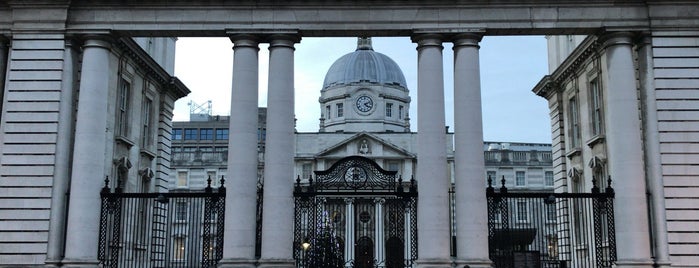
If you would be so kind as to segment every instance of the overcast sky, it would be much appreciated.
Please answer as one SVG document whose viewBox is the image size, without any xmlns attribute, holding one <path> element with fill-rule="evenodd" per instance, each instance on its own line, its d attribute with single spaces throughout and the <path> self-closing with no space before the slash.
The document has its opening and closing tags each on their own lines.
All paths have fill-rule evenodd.
<svg viewBox="0 0 699 268">
<path fill-rule="evenodd" d="M 496 37 L 486 36 L 481 43 L 480 62 L 484 134 L 484 141 L 497 141 L 551 143 L 549 112 L 546 101 L 530 91 L 547 72 L 546 41 L 543 36 L 515 37 Z M 202 105 L 211 99 L 214 115 L 229 115 L 230 91 L 232 75 L 232 44 L 228 38 L 180 38 L 177 42 L 175 74 L 193 92 L 176 102 L 174 121 L 185 121 L 189 119 L 189 101 Z M 314 132 L 318 130 L 320 107 L 318 100 L 325 75 L 332 63 L 340 57 L 356 49 L 356 38 L 305 38 L 296 46 L 295 59 L 295 87 L 297 130 L 301 132 Z M 412 130 L 417 131 L 417 58 L 416 45 L 406 37 L 401 38 L 373 37 L 373 49 L 390 57 L 400 66 L 406 78 L 412 99 L 410 113 Z M 453 51 L 450 43 L 444 43 L 444 54 L 445 92 L 447 124 L 453 131 Z M 266 107 L 268 50 L 266 44 L 261 44 L 259 56 L 259 106 Z"/>
</svg>

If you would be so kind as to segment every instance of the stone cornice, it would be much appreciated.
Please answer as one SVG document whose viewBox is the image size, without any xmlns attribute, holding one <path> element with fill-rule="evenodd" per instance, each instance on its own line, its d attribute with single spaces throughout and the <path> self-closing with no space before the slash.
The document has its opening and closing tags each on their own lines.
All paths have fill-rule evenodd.
<svg viewBox="0 0 699 268">
<path fill-rule="evenodd" d="M 575 75 L 591 57 L 600 53 L 601 43 L 596 35 L 590 35 L 565 59 L 551 75 L 547 75 L 542 78 L 532 90 L 537 95 L 548 99 L 551 94 L 561 90 L 560 86 L 565 84 L 569 80 L 575 76 Z"/>
<path fill-rule="evenodd" d="M 128 37 L 124 37 L 117 40 L 116 45 L 119 48 L 131 58 L 139 67 L 143 68 L 147 76 L 155 79 L 166 92 L 172 95 L 176 98 L 184 97 L 191 92 L 178 78 L 172 76 L 166 71 L 132 39 Z"/>
</svg>

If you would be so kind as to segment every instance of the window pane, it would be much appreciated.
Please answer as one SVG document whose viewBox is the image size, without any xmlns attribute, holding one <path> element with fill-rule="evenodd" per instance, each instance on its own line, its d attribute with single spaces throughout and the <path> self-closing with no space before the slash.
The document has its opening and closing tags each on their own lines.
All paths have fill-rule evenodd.
<svg viewBox="0 0 699 268">
<path fill-rule="evenodd" d="M 200 140 L 212 140 L 213 138 L 213 129 L 209 128 L 203 128 L 201 129 L 200 130 L 200 137 L 199 135 Z"/>
<path fill-rule="evenodd" d="M 337 112 L 337 117 L 342 117 L 344 116 L 343 112 L 344 114 L 343 103 L 338 103 L 336 104 Z"/>
<path fill-rule="evenodd" d="M 182 140 L 183 134 L 183 133 L 182 129 L 173 129 L 172 136 L 172 140 Z"/>
<path fill-rule="evenodd" d="M 193 140 L 197 139 L 197 129 L 191 128 L 188 128 L 184 129 L 184 139 L 187 140 Z"/>
<path fill-rule="evenodd" d="M 546 171 L 545 174 L 545 185 L 548 186 L 553 186 L 554 184 L 553 172 L 551 171 Z"/>
<path fill-rule="evenodd" d="M 188 172 L 186 171 L 180 171 L 176 174 L 178 174 L 177 187 L 186 187 L 188 183 Z"/>
<path fill-rule="evenodd" d="M 386 103 L 386 117 L 392 117 L 392 108 L 393 104 L 391 103 Z"/>
<path fill-rule="evenodd" d="M 517 171 L 516 174 L 516 182 L 515 180 L 516 186 L 524 186 L 526 183 L 525 176 L 525 172 L 523 171 Z"/>
<path fill-rule="evenodd" d="M 225 128 L 226 129 L 216 129 L 216 140 L 228 140 L 229 134 L 229 129 Z"/>
</svg>

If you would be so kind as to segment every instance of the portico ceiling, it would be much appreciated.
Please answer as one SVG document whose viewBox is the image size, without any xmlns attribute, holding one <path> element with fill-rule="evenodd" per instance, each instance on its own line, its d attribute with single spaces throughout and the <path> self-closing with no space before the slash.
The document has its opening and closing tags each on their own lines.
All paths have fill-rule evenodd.
<svg viewBox="0 0 699 268">
<path fill-rule="evenodd" d="M 676 29 L 696 27 L 699 23 L 699 4 L 695 1 L 672 1 L 673 5 L 664 5 L 668 1 L 614 0 L 559 1 L 547 0 L 514 1 L 510 0 L 430 1 L 349 1 L 197 1 L 172 0 L 168 1 L 138 0 L 84 0 L 62 1 L 35 0 L 31 1 L 0 1 L 0 33 L 9 33 L 13 31 L 35 27 L 51 27 L 69 32 L 112 31 L 135 36 L 226 36 L 237 33 L 256 32 L 298 32 L 306 37 L 337 36 L 407 36 L 421 32 L 457 33 L 470 31 L 481 32 L 491 35 L 590 34 L 602 29 L 643 30 L 666 27 Z M 55 22 L 67 21 L 60 25 L 51 25 L 51 18 L 40 24 L 26 25 L 22 23 L 29 16 L 34 17 L 38 14 L 56 18 Z"/>
</svg>

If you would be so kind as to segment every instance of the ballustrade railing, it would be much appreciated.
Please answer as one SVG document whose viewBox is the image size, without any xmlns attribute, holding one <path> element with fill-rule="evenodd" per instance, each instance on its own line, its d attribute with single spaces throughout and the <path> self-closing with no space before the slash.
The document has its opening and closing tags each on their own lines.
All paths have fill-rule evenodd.
<svg viewBox="0 0 699 268">
<path fill-rule="evenodd" d="M 118 187 L 113 191 L 107 186 L 109 181 L 105 179 L 105 187 L 101 190 L 102 209 L 101 207 L 98 257 L 101 267 L 141 267 L 145 268 L 156 267 L 215 267 L 222 257 L 226 190 L 221 179 L 221 187 L 211 188 L 211 178 L 209 178 L 207 187 L 202 191 L 155 193 L 125 193 Z"/>
</svg>

